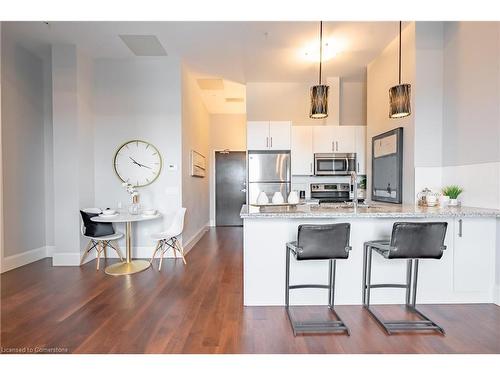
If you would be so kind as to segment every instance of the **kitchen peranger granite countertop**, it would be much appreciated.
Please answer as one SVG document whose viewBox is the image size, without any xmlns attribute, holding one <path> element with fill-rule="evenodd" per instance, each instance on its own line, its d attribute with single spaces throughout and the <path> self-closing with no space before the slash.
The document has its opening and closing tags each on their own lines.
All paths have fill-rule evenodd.
<svg viewBox="0 0 500 375">
<path fill-rule="evenodd" d="M 432 218 L 488 217 L 500 217 L 500 210 L 460 206 L 436 207 L 430 207 L 402 204 L 390 204 L 377 202 L 371 203 L 366 207 L 360 206 L 355 210 L 351 207 L 339 204 L 325 205 L 319 205 L 303 204 L 292 207 L 288 206 L 276 206 L 258 207 L 250 205 L 243 205 L 239 216 L 244 219 L 265 218 L 376 218 Z"/>
</svg>

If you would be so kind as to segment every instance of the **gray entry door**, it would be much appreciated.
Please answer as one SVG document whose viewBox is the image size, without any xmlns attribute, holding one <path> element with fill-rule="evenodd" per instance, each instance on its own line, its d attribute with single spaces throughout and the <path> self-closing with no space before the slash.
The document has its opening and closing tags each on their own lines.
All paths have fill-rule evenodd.
<svg viewBox="0 0 500 375">
<path fill-rule="evenodd" d="M 215 158 L 216 158 L 216 226 L 242 226 L 243 222 L 239 215 L 242 205 L 246 203 L 246 156 L 245 152 L 216 152 Z"/>
</svg>

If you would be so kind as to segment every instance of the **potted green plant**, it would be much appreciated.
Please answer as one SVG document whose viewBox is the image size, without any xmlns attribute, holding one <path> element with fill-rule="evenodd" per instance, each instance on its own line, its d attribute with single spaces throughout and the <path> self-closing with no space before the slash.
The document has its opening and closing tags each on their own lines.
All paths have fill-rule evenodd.
<svg viewBox="0 0 500 375">
<path fill-rule="evenodd" d="M 458 205 L 458 196 L 463 192 L 463 188 L 457 185 L 450 185 L 448 186 L 447 186 L 442 189 L 442 193 L 444 197 L 449 197 L 449 203 L 447 203 L 451 206 L 455 206 Z"/>
</svg>

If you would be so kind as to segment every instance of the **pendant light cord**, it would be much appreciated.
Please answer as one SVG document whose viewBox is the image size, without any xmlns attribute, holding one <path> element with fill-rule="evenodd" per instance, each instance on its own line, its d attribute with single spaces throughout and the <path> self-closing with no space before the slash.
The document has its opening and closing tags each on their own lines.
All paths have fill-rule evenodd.
<svg viewBox="0 0 500 375">
<path fill-rule="evenodd" d="M 402 21 L 400 21 L 399 24 L 399 85 L 401 85 L 401 43 L 402 25 Z"/>
<path fill-rule="evenodd" d="M 322 21 L 320 21 L 320 56 L 319 73 L 319 85 L 321 85 L 322 71 Z"/>
</svg>

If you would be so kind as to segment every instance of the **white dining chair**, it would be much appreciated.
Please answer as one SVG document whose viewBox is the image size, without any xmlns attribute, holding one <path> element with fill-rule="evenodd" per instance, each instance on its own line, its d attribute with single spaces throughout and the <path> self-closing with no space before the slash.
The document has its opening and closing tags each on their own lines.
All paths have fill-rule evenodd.
<svg viewBox="0 0 500 375">
<path fill-rule="evenodd" d="M 152 263 L 157 253 L 160 253 L 160 257 L 159 266 L 158 270 L 161 271 L 162 262 L 164 254 L 171 248 L 173 251 L 175 259 L 178 251 L 185 265 L 186 263 L 183 246 L 180 243 L 177 237 L 181 235 L 183 231 L 185 212 L 186 214 L 186 208 L 181 208 L 174 214 L 173 220 L 168 229 L 160 233 L 154 234 L 153 233 L 152 238 L 158 241 L 152 257 L 149 263 Z"/>
<path fill-rule="evenodd" d="M 86 235 L 85 225 L 83 220 L 81 217 L 81 233 L 84 237 L 90 239 L 81 258 L 80 265 L 82 265 L 85 259 L 90 252 L 94 249 L 96 249 L 97 255 L 97 270 L 99 270 L 100 260 L 101 254 L 104 254 L 104 258 L 107 259 L 107 255 L 106 251 L 107 247 L 114 249 L 122 262 L 123 262 L 123 257 L 120 250 L 117 241 L 124 236 L 122 232 L 116 232 L 113 234 L 102 236 L 95 237 Z M 88 208 L 86 209 L 82 209 L 83 212 L 91 214 L 98 214 L 102 212 L 99 208 Z"/>
</svg>

